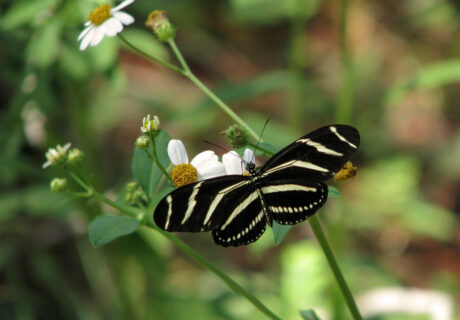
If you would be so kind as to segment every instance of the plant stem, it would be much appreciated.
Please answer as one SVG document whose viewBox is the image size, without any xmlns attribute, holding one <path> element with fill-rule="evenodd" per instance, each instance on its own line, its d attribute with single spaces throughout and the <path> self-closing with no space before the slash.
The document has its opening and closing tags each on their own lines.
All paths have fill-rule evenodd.
<svg viewBox="0 0 460 320">
<path fill-rule="evenodd" d="M 223 272 L 185 243 L 171 233 L 163 231 L 156 226 L 153 222 L 148 219 L 144 219 L 143 223 L 147 226 L 161 233 L 165 237 L 172 242 L 187 255 L 200 264 L 204 267 L 211 271 L 227 284 L 227 286 L 231 289 L 236 293 L 244 297 L 250 302 L 258 309 L 268 317 L 275 320 L 282 320 L 266 307 L 263 303 L 228 276 Z"/>
<path fill-rule="evenodd" d="M 168 43 L 179 61 L 183 69 L 186 73 L 191 73 L 191 71 L 187 63 L 183 57 L 174 40 L 174 38 L 171 38 L 168 42 Z"/>
<path fill-rule="evenodd" d="M 125 38 L 119 33 L 118 36 L 126 46 L 130 48 L 133 51 L 137 53 L 147 59 L 160 64 L 178 73 L 183 74 L 184 72 L 182 69 L 166 61 L 151 55 L 141 50 L 134 45 Z"/>
<path fill-rule="evenodd" d="M 350 312 L 355 320 L 362 320 L 362 316 L 360 314 L 355 302 L 352 294 L 346 282 L 335 258 L 324 233 L 322 229 L 319 221 L 316 215 L 312 215 L 308 220 L 319 243 L 326 257 L 330 267 L 335 277 L 337 282 L 346 302 L 348 308 Z"/>
<path fill-rule="evenodd" d="M 163 175 L 167 177 L 172 185 L 174 185 L 170 175 L 169 174 L 162 165 L 158 158 L 156 149 L 155 138 L 152 137 L 151 140 L 152 144 L 153 156 L 153 160 L 160 169 L 162 171 Z M 147 154 L 149 155 L 148 151 Z"/>
</svg>

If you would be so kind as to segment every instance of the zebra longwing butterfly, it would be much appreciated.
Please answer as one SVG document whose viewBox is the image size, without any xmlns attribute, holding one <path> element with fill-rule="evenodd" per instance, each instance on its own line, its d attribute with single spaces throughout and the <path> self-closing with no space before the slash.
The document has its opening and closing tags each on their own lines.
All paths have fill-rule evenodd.
<svg viewBox="0 0 460 320">
<path fill-rule="evenodd" d="M 197 232 L 212 231 L 214 242 L 225 247 L 245 245 L 256 241 L 264 232 L 268 223 L 271 227 L 273 220 L 280 224 L 291 225 L 305 220 L 316 212 L 326 201 L 328 194 L 328 186 L 323 182 L 334 176 L 355 153 L 360 143 L 360 136 L 356 129 L 347 125 L 331 125 L 316 130 L 296 140 L 273 156 L 257 171 L 252 163 L 247 166 L 251 176 L 235 175 L 228 175 L 200 181 L 178 188 L 166 196 L 158 203 L 153 216 L 155 222 L 161 229 L 172 232 Z"/>
</svg>

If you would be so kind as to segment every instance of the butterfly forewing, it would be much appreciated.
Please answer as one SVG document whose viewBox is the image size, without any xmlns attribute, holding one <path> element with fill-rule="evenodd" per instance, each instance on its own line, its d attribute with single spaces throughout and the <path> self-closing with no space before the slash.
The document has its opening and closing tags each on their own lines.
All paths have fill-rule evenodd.
<svg viewBox="0 0 460 320">
<path fill-rule="evenodd" d="M 159 227 L 167 231 L 178 231 L 193 232 L 208 231 L 212 230 L 221 224 L 232 207 L 236 206 L 236 201 L 245 194 L 251 185 L 249 177 L 233 175 L 234 176 L 225 176 L 197 182 L 182 187 L 175 190 L 161 200 L 157 206 L 154 213 L 154 221 Z"/>
<path fill-rule="evenodd" d="M 356 151 L 359 145 L 359 133 L 355 128 L 345 125 L 334 125 L 318 129 L 298 139 L 293 143 L 283 149 L 266 162 L 261 171 L 263 177 L 271 177 L 271 179 L 296 178 L 300 176 L 310 180 L 317 180 L 324 181 L 330 178 L 336 174 Z"/>
</svg>

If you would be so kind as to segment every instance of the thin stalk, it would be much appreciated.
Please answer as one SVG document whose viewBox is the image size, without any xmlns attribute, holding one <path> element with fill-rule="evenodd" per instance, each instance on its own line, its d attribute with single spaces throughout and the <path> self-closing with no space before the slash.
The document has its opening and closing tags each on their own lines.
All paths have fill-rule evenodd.
<svg viewBox="0 0 460 320">
<path fill-rule="evenodd" d="M 322 229 L 319 221 L 316 215 L 314 215 L 308 219 L 308 220 L 317 239 L 326 257 L 330 267 L 335 277 L 338 284 L 339 288 L 343 295 L 346 303 L 349 310 L 352 315 L 353 319 L 358 320 L 362 320 L 362 317 L 359 311 L 355 302 L 352 294 L 345 280 L 327 240 L 325 235 Z"/>
<path fill-rule="evenodd" d="M 191 73 L 191 71 L 187 63 L 183 57 L 174 40 L 174 38 L 171 38 L 168 42 L 168 43 L 179 61 L 182 67 L 185 72 Z"/>
<path fill-rule="evenodd" d="M 227 286 L 231 289 L 236 293 L 244 297 L 250 302 L 258 309 L 268 317 L 275 320 L 282 320 L 271 311 L 258 299 L 253 295 L 247 291 L 241 286 L 211 263 L 199 254 L 193 249 L 174 235 L 168 232 L 166 232 L 158 228 L 153 222 L 148 219 L 144 219 L 143 223 L 147 226 L 161 233 L 165 237 L 176 245 L 180 249 L 186 254 L 198 263 L 212 272 L 216 275 L 223 281 L 227 284 Z"/>
<path fill-rule="evenodd" d="M 135 52 L 147 59 L 160 64 L 178 73 L 183 74 L 184 72 L 183 70 L 176 66 L 166 61 L 151 55 L 141 50 L 135 46 L 125 38 L 119 33 L 118 36 L 126 46 Z"/>
</svg>

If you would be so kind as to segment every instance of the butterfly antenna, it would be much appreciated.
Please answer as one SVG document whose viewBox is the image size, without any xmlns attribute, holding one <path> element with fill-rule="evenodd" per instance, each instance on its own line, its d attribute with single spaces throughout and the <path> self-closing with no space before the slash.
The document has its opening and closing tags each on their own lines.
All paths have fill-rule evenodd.
<svg viewBox="0 0 460 320">
<path fill-rule="evenodd" d="M 253 157 L 250 162 L 254 162 L 253 161 L 255 157 L 255 154 L 256 150 L 257 150 L 262 138 L 262 136 L 268 123 L 270 119 L 268 117 L 263 127 L 257 143 L 255 146 Z"/>
</svg>

